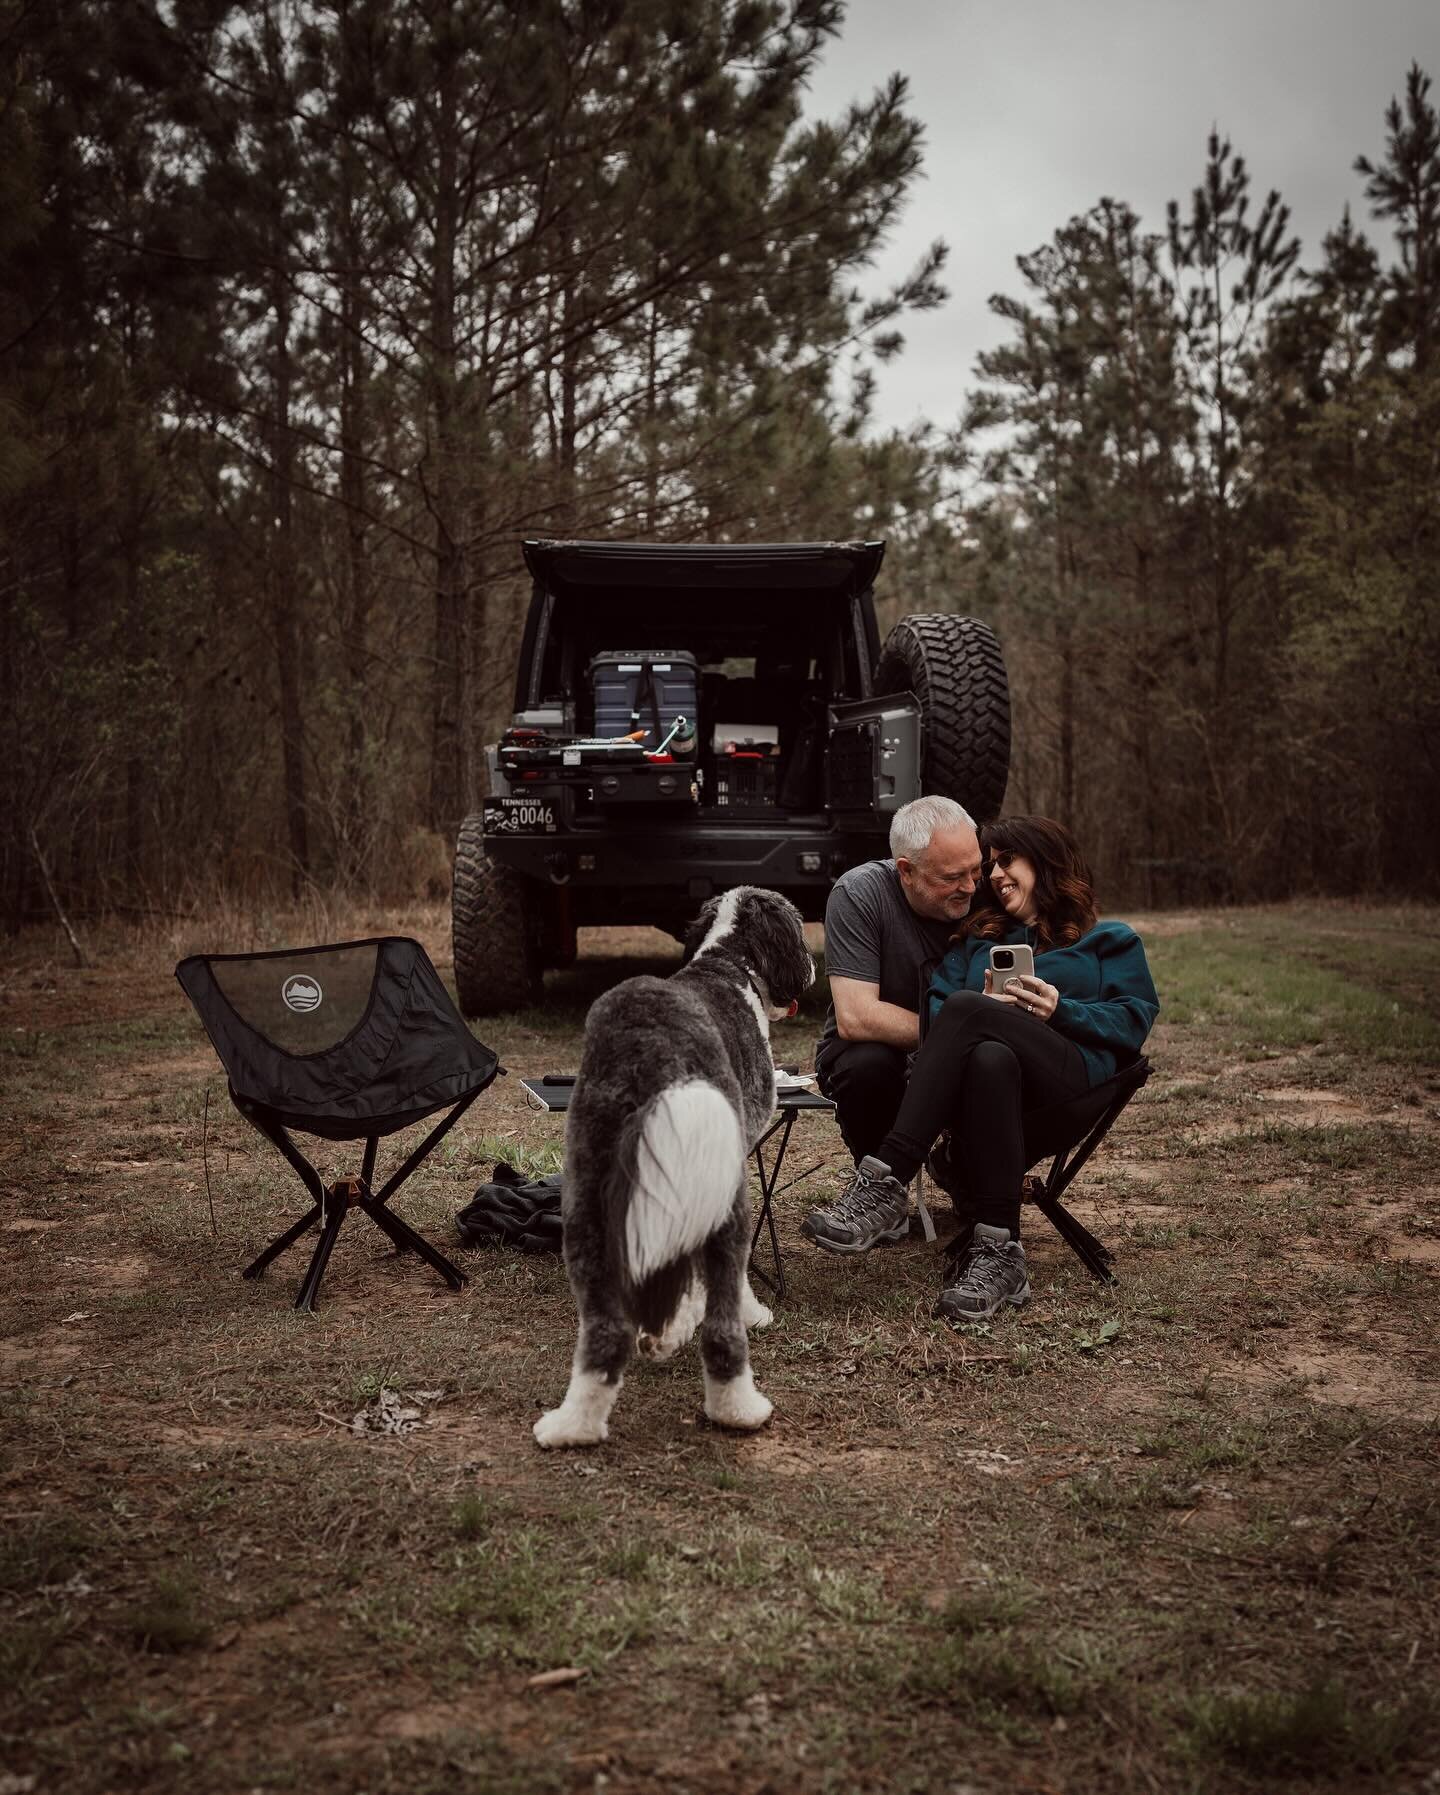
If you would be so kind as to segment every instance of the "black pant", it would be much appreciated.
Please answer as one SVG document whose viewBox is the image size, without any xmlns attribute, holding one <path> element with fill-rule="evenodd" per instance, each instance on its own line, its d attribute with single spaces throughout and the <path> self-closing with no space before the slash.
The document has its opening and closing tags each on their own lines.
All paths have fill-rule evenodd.
<svg viewBox="0 0 1440 1795">
<path fill-rule="evenodd" d="M 847 1041 L 834 1037 L 823 1042 L 816 1055 L 817 1080 L 820 1092 L 836 1104 L 836 1118 L 844 1143 L 856 1162 L 866 1155 L 875 1153 L 895 1122 L 906 1087 L 909 1056 L 905 1050 L 870 1041 Z"/>
<path fill-rule="evenodd" d="M 962 1170 L 970 1196 L 980 1212 L 1018 1204 L 1023 1175 L 1041 1152 L 1027 1138 L 1027 1118 L 1083 1095 L 1091 1084 L 1087 1065 L 1077 1046 L 1042 1020 L 978 993 L 966 991 L 949 996 L 926 1034 L 897 1113 L 878 1154 L 903 1182 L 912 1177 L 943 1128 L 952 1130 L 951 1160 Z"/>
</svg>

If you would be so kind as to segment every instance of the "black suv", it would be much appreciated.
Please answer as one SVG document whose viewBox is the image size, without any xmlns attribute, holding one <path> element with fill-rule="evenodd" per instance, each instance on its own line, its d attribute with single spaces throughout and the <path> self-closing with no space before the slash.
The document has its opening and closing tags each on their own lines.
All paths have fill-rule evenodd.
<svg viewBox="0 0 1440 1795">
<path fill-rule="evenodd" d="M 513 723 L 488 753 L 490 794 L 458 833 L 453 886 L 454 965 L 461 1007 L 472 1016 L 520 1006 L 539 996 L 542 970 L 573 961 L 578 926 L 651 923 L 678 934 L 708 895 L 747 882 L 785 892 L 809 920 L 820 920 L 833 879 L 853 864 L 884 855 L 893 810 L 924 791 L 953 795 L 982 821 L 998 813 L 1008 777 L 1009 692 L 1000 648 L 988 627 L 976 619 L 941 613 L 903 617 L 880 647 L 872 595 L 885 545 L 881 542 L 697 546 L 527 540 L 523 550 L 534 584 L 519 660 Z"/>
</svg>

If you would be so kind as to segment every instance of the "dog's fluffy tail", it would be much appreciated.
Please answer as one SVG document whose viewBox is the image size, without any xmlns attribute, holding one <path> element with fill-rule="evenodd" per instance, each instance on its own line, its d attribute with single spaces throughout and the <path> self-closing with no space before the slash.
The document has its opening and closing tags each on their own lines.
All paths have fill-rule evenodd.
<svg viewBox="0 0 1440 1795">
<path fill-rule="evenodd" d="M 659 1334 L 672 1317 L 691 1276 L 690 1255 L 724 1222 L 744 1177 L 746 1152 L 734 1106 L 719 1089 L 703 1080 L 692 1080 L 663 1090 L 639 1121 L 622 1247 L 636 1321 L 648 1332 Z"/>
</svg>

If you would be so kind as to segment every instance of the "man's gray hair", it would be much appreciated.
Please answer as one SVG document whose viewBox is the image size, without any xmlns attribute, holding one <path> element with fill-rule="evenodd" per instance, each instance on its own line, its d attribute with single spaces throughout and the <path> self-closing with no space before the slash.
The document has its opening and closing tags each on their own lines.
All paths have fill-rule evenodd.
<svg viewBox="0 0 1440 1795">
<path fill-rule="evenodd" d="M 889 844 L 892 858 L 914 861 L 922 857 L 936 831 L 961 827 L 976 828 L 974 820 L 958 802 L 940 795 L 930 795 L 913 800 L 900 808 L 893 817 L 889 835 Z"/>
</svg>

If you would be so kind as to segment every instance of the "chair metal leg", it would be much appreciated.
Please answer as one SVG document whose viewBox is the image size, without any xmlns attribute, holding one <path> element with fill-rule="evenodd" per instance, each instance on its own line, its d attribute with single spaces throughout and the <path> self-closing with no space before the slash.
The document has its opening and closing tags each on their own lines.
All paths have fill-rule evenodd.
<svg viewBox="0 0 1440 1795">
<path fill-rule="evenodd" d="M 294 1305 L 297 1310 L 313 1312 L 317 1293 L 337 1237 L 349 1207 L 342 1201 L 331 1206 L 325 1225 Z"/>
<path fill-rule="evenodd" d="M 313 1225 L 322 1218 L 322 1207 L 318 1202 L 306 1216 L 271 1243 L 241 1274 L 243 1278 L 252 1279 L 261 1276 L 270 1263 L 297 1241 Z"/>
<path fill-rule="evenodd" d="M 1047 1194 L 1059 1200 L 1100 1145 L 1128 1099 L 1123 1099 L 1108 1110 L 1076 1146 L 1058 1155 L 1046 1181 Z"/>
<path fill-rule="evenodd" d="M 366 1137 L 361 1176 L 357 1179 L 341 1179 L 325 1188 L 318 1172 L 294 1144 L 286 1130 L 264 1120 L 240 1104 L 236 1106 L 285 1158 L 315 1200 L 309 1213 L 274 1242 L 241 1274 L 248 1278 L 259 1277 L 266 1267 L 319 1220 L 324 1226 L 294 1305 L 298 1310 L 313 1311 L 317 1293 L 346 1212 L 354 1206 L 364 1209 L 400 1252 L 415 1252 L 456 1291 L 466 1286 L 467 1277 L 420 1234 L 386 1207 L 388 1199 L 447 1134 L 481 1092 L 477 1091 L 461 1100 L 433 1130 L 417 1145 L 376 1194 L 370 1190 L 380 1141 L 378 1136 Z"/>
<path fill-rule="evenodd" d="M 757 1277 L 781 1300 L 787 1293 L 783 1263 L 774 1216 L 773 1200 L 795 1119 L 795 1110 L 788 1110 L 757 1141 L 753 1150 L 762 1196 L 760 1211 L 753 1229 L 748 1270 Z M 773 1276 L 757 1262 L 756 1249 L 762 1229 L 767 1230 L 775 1269 Z M 765 1165 L 763 1148 L 778 1132 L 781 1136 L 769 1169 Z"/>
<path fill-rule="evenodd" d="M 246 1105 L 237 1101 L 236 1108 L 281 1154 L 294 1171 L 312 1198 L 313 1206 L 306 1216 L 273 1241 L 242 1273 L 243 1278 L 258 1278 L 275 1259 L 297 1241 L 319 1220 L 326 1225 L 300 1293 L 303 1298 L 318 1259 L 321 1273 L 333 1244 L 332 1219 L 336 1230 L 344 1214 L 343 1202 L 334 1213 L 328 1207 L 328 1194 L 318 1172 L 299 1150 L 284 1129 L 270 1123 Z M 309 1303 L 297 1299 L 296 1307 L 313 1308 L 314 1288 L 318 1288 L 319 1277 L 315 1275 Z M 329 1246 L 324 1245 L 326 1234 L 331 1238 Z"/>
<path fill-rule="evenodd" d="M 375 1194 L 377 1202 L 385 1203 L 423 1160 L 439 1143 L 481 1093 L 477 1091 L 462 1099 L 437 1126 L 415 1147 L 402 1164 L 388 1179 L 380 1191 Z"/>
<path fill-rule="evenodd" d="M 296 1173 L 318 1207 L 325 1202 L 325 1188 L 318 1172 L 299 1150 L 285 1129 L 269 1122 L 248 1106 L 237 1102 L 239 1111 L 282 1155 Z"/>
<path fill-rule="evenodd" d="M 1058 1217 L 1063 1219 L 1066 1239 L 1082 1243 L 1098 1259 L 1107 1265 L 1113 1263 L 1114 1253 L 1082 1224 L 1065 1205 L 1054 1199 L 1049 1199 L 1047 1212 L 1053 1218 Z"/>
<path fill-rule="evenodd" d="M 1042 1196 L 1036 1199 L 1036 1205 L 1095 1278 L 1101 1282 L 1114 1283 L 1118 1280 L 1109 1267 L 1111 1254 L 1059 1201 Z"/>
<path fill-rule="evenodd" d="M 391 1240 L 398 1251 L 413 1251 L 444 1279 L 451 1288 L 458 1291 L 468 1283 L 467 1277 L 421 1235 L 377 1200 L 361 1198 L 358 1205 Z"/>
<path fill-rule="evenodd" d="M 1127 1092 L 1114 1102 L 1075 1145 L 1056 1154 L 1041 1192 L 1035 1199 L 1035 1205 L 1048 1219 L 1094 1277 L 1103 1282 L 1114 1283 L 1118 1281 L 1110 1268 L 1115 1255 L 1059 1201 L 1099 1146 L 1132 1094 Z"/>
</svg>

